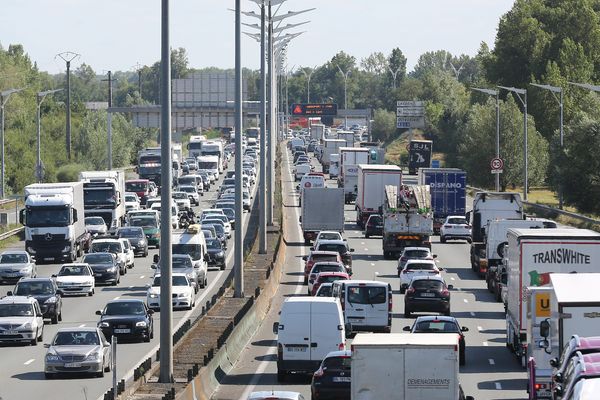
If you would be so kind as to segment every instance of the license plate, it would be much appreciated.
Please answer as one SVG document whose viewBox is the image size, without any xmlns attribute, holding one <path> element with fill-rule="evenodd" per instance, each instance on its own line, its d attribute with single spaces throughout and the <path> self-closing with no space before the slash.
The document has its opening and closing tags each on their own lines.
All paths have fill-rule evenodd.
<svg viewBox="0 0 600 400">
<path fill-rule="evenodd" d="M 47 257 L 42 260 L 47 261 L 52 261 L 55 259 L 51 257 Z"/>
<path fill-rule="evenodd" d="M 13 278 L 19 276 L 15 273 L 7 273 L 4 275 L 8 278 Z"/>
<path fill-rule="evenodd" d="M 101 273 L 97 273 L 95 274 L 94 275 L 94 276 L 99 277 L 103 276 L 102 275 Z"/>
<path fill-rule="evenodd" d="M 19 332 L 15 331 L 5 331 L 4 334 L 9 335 L 15 335 Z"/>
<path fill-rule="evenodd" d="M 129 333 L 132 331 L 129 329 L 114 329 L 114 333 L 119 334 L 124 334 Z"/>
<path fill-rule="evenodd" d="M 549 390 L 539 390 L 535 392 L 538 399 L 550 399 L 552 398 L 551 394 Z"/>
<path fill-rule="evenodd" d="M 421 297 L 435 297 L 435 293 L 421 293 Z"/>
<path fill-rule="evenodd" d="M 65 363 L 65 368 L 76 368 L 81 367 L 81 363 Z"/>
<path fill-rule="evenodd" d="M 364 319 L 362 318 L 348 318 L 349 322 L 363 322 Z"/>
<path fill-rule="evenodd" d="M 293 352 L 306 352 L 306 347 L 296 346 L 288 346 L 287 349 L 288 351 Z"/>
<path fill-rule="evenodd" d="M 332 380 L 334 382 L 351 382 L 351 377 L 333 377 Z"/>
</svg>

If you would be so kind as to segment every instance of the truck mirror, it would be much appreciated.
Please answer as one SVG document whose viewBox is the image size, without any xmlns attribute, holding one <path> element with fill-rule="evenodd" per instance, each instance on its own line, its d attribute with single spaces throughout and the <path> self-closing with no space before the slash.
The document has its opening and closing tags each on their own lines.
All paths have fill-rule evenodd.
<svg viewBox="0 0 600 400">
<path fill-rule="evenodd" d="M 558 363 L 558 358 L 552 358 L 549 362 L 550 366 L 555 367 L 553 368 L 558 368 L 559 364 Z"/>
<path fill-rule="evenodd" d="M 545 320 L 540 323 L 540 335 L 545 338 L 548 338 L 550 334 L 550 324 L 548 320 Z"/>
<path fill-rule="evenodd" d="M 279 324 L 278 322 L 274 322 L 273 325 L 273 333 L 276 334 L 278 333 L 279 328 Z M 283 326 L 282 327 L 283 329 Z"/>
<path fill-rule="evenodd" d="M 545 339 L 541 340 L 538 343 L 539 348 L 546 349 L 549 347 L 549 341 Z"/>
<path fill-rule="evenodd" d="M 466 218 L 467 223 L 470 223 L 471 217 L 471 212 L 467 212 L 465 216 Z"/>
<path fill-rule="evenodd" d="M 77 222 L 78 220 L 78 214 L 76 209 L 72 209 L 72 212 L 73 222 Z"/>
<path fill-rule="evenodd" d="M 403 331 L 405 331 L 410 332 L 411 328 L 410 326 L 405 326 L 404 328 L 403 326 Z"/>
<path fill-rule="evenodd" d="M 156 254 L 153 257 L 153 261 L 154 263 L 158 263 L 159 261 L 159 256 L 160 255 Z"/>
<path fill-rule="evenodd" d="M 25 218 L 25 209 L 21 209 L 19 213 L 19 223 L 23 225 L 27 224 L 26 223 Z"/>
</svg>

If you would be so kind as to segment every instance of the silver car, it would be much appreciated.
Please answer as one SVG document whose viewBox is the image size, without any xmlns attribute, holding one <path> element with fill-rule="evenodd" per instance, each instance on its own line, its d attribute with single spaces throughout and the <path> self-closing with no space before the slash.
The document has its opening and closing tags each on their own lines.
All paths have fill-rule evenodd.
<svg viewBox="0 0 600 400">
<path fill-rule="evenodd" d="M 25 251 L 5 251 L 0 254 L 0 282 L 15 282 L 24 277 L 29 278 L 37 277 L 37 269 L 34 258 Z"/>
<path fill-rule="evenodd" d="M 112 363 L 111 346 L 99 328 L 87 327 L 79 328 L 75 327 L 73 328 L 63 328 L 58 330 L 51 343 L 43 345 L 48 349 L 44 361 L 44 373 L 46 379 L 50 379 L 59 374 L 64 373 L 90 373 L 102 378 L 105 372 L 110 372 Z"/>
</svg>

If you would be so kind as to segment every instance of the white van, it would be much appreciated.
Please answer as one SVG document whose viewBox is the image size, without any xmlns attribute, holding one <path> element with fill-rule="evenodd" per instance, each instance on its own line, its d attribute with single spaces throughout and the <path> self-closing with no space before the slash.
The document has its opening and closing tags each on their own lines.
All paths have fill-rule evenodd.
<svg viewBox="0 0 600 400">
<path fill-rule="evenodd" d="M 332 289 L 332 297 L 339 301 L 344 314 L 345 324 L 350 333 L 360 331 L 379 332 L 390 333 L 392 322 L 392 292 L 391 285 L 387 283 L 379 281 L 361 280 L 334 281 Z"/>
<path fill-rule="evenodd" d="M 222 170 L 221 162 L 219 156 L 215 155 L 205 155 L 197 157 L 198 166 L 198 170 L 205 170 L 209 171 L 214 174 L 216 179 L 218 179 L 219 175 Z"/>
<path fill-rule="evenodd" d="M 304 296 L 287 298 L 282 307 L 279 322 L 274 323 L 273 330 L 278 336 L 277 379 L 280 383 L 285 380 L 287 373 L 292 372 L 305 372 L 312 373 L 318 369 L 321 362 L 330 351 L 345 350 L 345 329 L 342 311 L 339 303 L 336 299 L 329 297 L 313 297 Z"/>
<path fill-rule="evenodd" d="M 183 231 L 172 232 L 172 254 L 187 254 L 192 258 L 192 262 L 198 278 L 199 287 L 203 288 L 207 286 L 208 264 L 207 246 L 204 234 L 201 230 L 201 226 L 197 224 L 193 224 Z"/>
<path fill-rule="evenodd" d="M 178 208 L 175 202 L 171 200 L 171 224 L 173 229 L 177 229 L 179 220 L 178 215 Z M 152 204 L 151 209 L 151 210 L 155 210 L 159 212 L 160 214 L 161 208 L 161 202 L 156 203 Z"/>
</svg>

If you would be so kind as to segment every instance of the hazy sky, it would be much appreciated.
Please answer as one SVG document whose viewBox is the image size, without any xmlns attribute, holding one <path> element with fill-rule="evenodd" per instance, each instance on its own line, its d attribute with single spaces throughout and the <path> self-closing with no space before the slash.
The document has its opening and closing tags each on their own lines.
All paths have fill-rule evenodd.
<svg viewBox="0 0 600 400">
<path fill-rule="evenodd" d="M 282 24 L 311 20 L 309 24 L 289 31 L 307 31 L 290 43 L 288 54 L 288 67 L 320 65 L 342 50 L 356 57 L 357 61 L 373 52 L 380 51 L 387 55 L 393 47 L 399 47 L 407 57 L 409 69 L 413 67 L 421 53 L 443 49 L 457 55 L 462 53 L 474 55 L 483 40 L 493 47 L 499 18 L 512 7 L 513 0 L 289 0 L 281 7 L 280 12 L 295 11 L 316 7 L 314 11 L 288 19 Z M 9 44 L 19 43 L 42 70 L 56 73 L 64 70 L 64 62 L 55 59 L 56 54 L 65 51 L 80 53 L 81 57 L 73 66 L 86 62 L 98 73 L 109 70 L 133 70 L 137 63 L 149 65 L 160 59 L 160 0 L 0 0 L 0 44 L 6 49 Z M 234 65 L 234 13 L 228 9 L 234 7 L 234 0 L 171 0 L 171 47 L 183 47 L 187 50 L 190 66 L 197 68 L 211 66 L 226 68 Z M 259 67 L 259 43 L 243 36 L 243 65 L 252 68 Z M 253 1 L 241 0 L 243 9 L 259 11 Z M 244 22 L 253 23 L 260 21 L 244 16 Z M 253 32 L 252 28 L 244 28 L 245 31 Z"/>
</svg>

